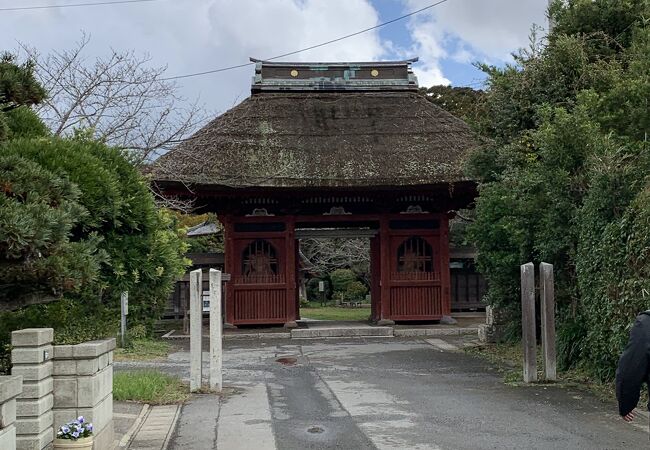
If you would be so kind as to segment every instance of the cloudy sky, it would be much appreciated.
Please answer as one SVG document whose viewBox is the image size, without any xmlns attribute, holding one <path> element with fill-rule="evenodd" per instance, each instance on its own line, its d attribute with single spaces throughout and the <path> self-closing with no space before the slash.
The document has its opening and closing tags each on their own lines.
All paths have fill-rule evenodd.
<svg viewBox="0 0 650 450">
<path fill-rule="evenodd" d="M 92 37 L 85 54 L 88 59 L 107 54 L 111 48 L 149 54 L 154 65 L 167 67 L 168 76 L 188 74 L 247 62 L 250 56 L 263 59 L 309 46 L 370 27 L 431 4 L 435 0 L 159 0 L 145 3 L 16 11 L 0 11 L 0 41 L 2 49 L 15 50 L 20 42 L 36 49 L 42 54 L 75 46 L 84 31 Z M 447 0 L 446 2 L 412 17 L 340 42 L 292 56 L 286 60 L 315 61 L 357 61 L 401 59 L 419 56 L 416 72 L 421 85 L 445 84 L 479 87 L 483 76 L 471 65 L 475 60 L 500 65 L 509 61 L 511 52 L 528 44 L 528 36 L 533 23 L 546 27 L 545 10 L 547 0 Z M 227 72 L 177 80 L 182 94 L 189 99 L 199 98 L 210 111 L 222 112 L 248 96 L 253 67 L 249 66 Z M 83 0 L 0 0 L 0 7 L 72 4 Z"/>
</svg>

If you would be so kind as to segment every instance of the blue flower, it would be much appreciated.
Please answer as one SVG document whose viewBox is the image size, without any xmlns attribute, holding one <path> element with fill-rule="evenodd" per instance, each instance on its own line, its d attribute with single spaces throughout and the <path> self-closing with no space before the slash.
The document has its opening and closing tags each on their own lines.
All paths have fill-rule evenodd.
<svg viewBox="0 0 650 450">
<path fill-rule="evenodd" d="M 93 430 L 93 426 L 92 423 L 87 423 L 86 426 L 86 430 L 90 432 L 94 431 Z"/>
<path fill-rule="evenodd" d="M 83 424 L 84 422 L 84 418 L 83 416 L 79 416 L 77 419 L 77 421 L 79 424 Z"/>
<path fill-rule="evenodd" d="M 72 437 L 75 439 L 77 439 L 79 436 L 80 435 L 79 431 L 75 431 L 71 433 Z"/>
<path fill-rule="evenodd" d="M 64 425 L 64 426 L 61 427 L 61 431 L 64 433 L 68 433 L 70 431 L 69 427 Z"/>
</svg>

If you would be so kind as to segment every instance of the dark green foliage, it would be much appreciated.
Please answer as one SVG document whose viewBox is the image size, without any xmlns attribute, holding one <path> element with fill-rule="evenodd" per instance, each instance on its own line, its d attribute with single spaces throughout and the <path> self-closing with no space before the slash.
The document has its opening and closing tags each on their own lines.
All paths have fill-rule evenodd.
<svg viewBox="0 0 650 450">
<path fill-rule="evenodd" d="M 307 291 L 307 301 L 326 303 L 332 296 L 332 289 L 329 278 L 311 278 L 307 283 L 306 289 Z M 324 281 L 324 291 L 322 294 L 319 290 L 319 282 Z"/>
<path fill-rule="evenodd" d="M 188 248 L 188 253 L 207 253 L 224 252 L 223 238 L 222 235 L 214 234 L 209 235 L 193 237 L 188 237 L 186 241 Z"/>
<path fill-rule="evenodd" d="M 45 91 L 36 80 L 33 73 L 34 65 L 31 61 L 18 65 L 14 56 L 8 53 L 0 55 L 0 141 L 17 137 L 28 136 L 41 136 L 47 134 L 47 129 L 41 120 L 31 111 L 30 106 L 41 102 L 46 96 Z"/>
<path fill-rule="evenodd" d="M 329 274 L 332 286 L 333 297 L 339 301 L 363 301 L 368 291 L 367 286 L 359 280 L 356 274 L 351 269 L 337 269 Z"/>
<path fill-rule="evenodd" d="M 95 235 L 88 235 L 85 239 L 70 240 L 71 231 L 90 215 L 80 203 L 81 194 L 78 187 L 65 178 L 58 177 L 35 162 L 7 152 L 0 159 L 0 299 L 5 302 L 2 309 L 13 308 L 22 303 L 31 303 L 40 296 L 57 297 L 69 292 L 81 292 L 83 288 L 96 282 L 99 276 L 100 263 L 105 260 L 101 251 L 97 249 L 100 239 Z"/>
<path fill-rule="evenodd" d="M 439 85 L 426 88 L 420 88 L 420 93 L 426 97 L 429 101 L 470 124 L 474 125 L 483 120 L 485 103 L 484 101 L 485 93 L 479 90 L 475 90 L 467 87 L 456 87 Z"/>
<path fill-rule="evenodd" d="M 603 35 L 603 44 L 614 53 L 630 46 L 635 29 L 643 25 L 650 15 L 650 3 L 645 0 L 555 0 L 549 10 L 550 16 L 554 24 L 553 36 L 581 34 L 588 35 Z M 606 48 L 601 48 L 600 53 L 608 53 Z"/>
<path fill-rule="evenodd" d="M 7 139 L 29 138 L 44 137 L 50 134 L 47 127 L 34 111 L 30 108 L 26 106 L 21 106 L 8 111 L 4 115 L 8 127 L 7 134 Z"/>
<path fill-rule="evenodd" d="M 332 290 L 336 293 L 337 292 L 342 292 L 346 290 L 348 284 L 357 280 L 357 276 L 352 270 L 348 269 L 338 269 L 333 271 L 329 274 L 332 286 Z"/>
<path fill-rule="evenodd" d="M 490 145 L 473 155 L 468 172 L 481 181 L 475 221 L 468 230 L 479 249 L 479 265 L 489 282 L 488 303 L 501 306 L 510 317 L 513 332 L 519 328 L 519 265 L 529 261 L 554 263 L 558 306 L 558 345 L 560 364 L 565 367 L 580 365 L 602 380 L 611 378 L 630 325 L 639 311 L 650 307 L 649 260 L 648 185 L 650 170 L 647 143 L 650 121 L 647 109 L 650 96 L 650 30 L 646 26 L 649 2 L 601 0 L 596 2 L 579 0 L 554 3 L 552 13 L 556 23 L 546 45 L 535 44 L 516 58 L 516 65 L 504 68 L 484 67 L 489 77 L 485 100 L 487 112 L 479 128 L 493 139 Z"/>
<path fill-rule="evenodd" d="M 34 62 L 28 61 L 22 64 L 18 64 L 14 55 L 7 53 L 3 53 L 0 57 L 0 103 L 3 111 L 8 110 L 23 105 L 32 105 L 37 104 L 45 99 L 46 93 L 42 86 L 38 83 L 34 75 Z"/>
<path fill-rule="evenodd" d="M 75 344 L 80 342 L 99 339 L 115 335 L 119 326 L 119 317 L 100 302 L 91 298 L 83 300 L 66 298 L 47 304 L 34 305 L 12 312 L 0 312 L 0 365 L 0 373 L 9 373 L 10 363 L 10 333 L 15 330 L 27 328 L 50 327 L 54 328 L 54 340 L 56 344 Z"/>
<path fill-rule="evenodd" d="M 175 220 L 169 215 L 156 209 L 152 197 L 144 180 L 133 166 L 116 150 L 95 142 L 80 139 L 66 140 L 52 138 L 35 140 L 22 139 L 10 141 L 2 150 L 5 155 L 14 155 L 31 160 L 53 173 L 75 184 L 81 193 L 78 197 L 78 201 L 88 213 L 79 215 L 71 229 L 71 241 L 82 241 L 92 236 L 102 237 L 97 245 L 106 256 L 106 262 L 102 265 L 97 281 L 86 286 L 108 306 L 117 309 L 121 290 L 129 290 L 130 318 L 134 323 L 145 322 L 151 325 L 160 315 L 176 277 L 183 271 L 185 262 L 182 256 L 185 247 L 176 229 Z"/>
</svg>

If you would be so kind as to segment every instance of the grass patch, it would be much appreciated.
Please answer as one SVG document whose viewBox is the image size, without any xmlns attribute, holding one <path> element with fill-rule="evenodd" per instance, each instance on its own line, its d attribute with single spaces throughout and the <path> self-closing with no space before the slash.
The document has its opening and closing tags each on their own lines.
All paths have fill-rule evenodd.
<svg viewBox="0 0 650 450">
<path fill-rule="evenodd" d="M 332 306 L 321 306 L 317 303 L 311 301 L 309 307 L 301 307 L 300 310 L 301 317 L 319 320 L 352 321 L 367 321 L 370 315 L 370 308 L 362 307 L 347 308 Z"/>
<path fill-rule="evenodd" d="M 187 399 L 189 395 L 187 386 L 182 383 L 179 378 L 152 370 L 140 370 L 142 371 L 124 372 L 115 372 L 113 380 L 113 396 L 115 400 L 122 401 L 131 401 L 140 402 L 157 405 L 181 403 Z"/>
<path fill-rule="evenodd" d="M 498 344 L 492 344 L 466 349 L 468 353 L 484 358 L 498 367 L 503 376 L 504 383 L 512 385 L 523 385 L 523 350 L 520 343 L 502 343 Z M 555 385 L 587 391 L 593 394 L 602 401 L 616 401 L 615 386 L 613 382 L 602 382 L 591 377 L 584 371 L 578 368 L 567 370 L 558 370 L 558 380 Z M 537 347 L 537 356 L 538 378 L 543 384 L 543 355 L 541 347 Z"/>
<path fill-rule="evenodd" d="M 148 361 L 166 359 L 172 347 L 168 342 L 150 339 L 133 339 L 127 347 L 123 348 L 116 348 L 114 355 L 115 360 L 120 361 Z"/>
</svg>

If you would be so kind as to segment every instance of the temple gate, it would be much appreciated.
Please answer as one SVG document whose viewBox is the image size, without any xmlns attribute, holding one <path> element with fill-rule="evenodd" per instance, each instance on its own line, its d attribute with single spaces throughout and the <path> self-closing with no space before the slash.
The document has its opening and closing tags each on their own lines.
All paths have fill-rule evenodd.
<svg viewBox="0 0 650 450">
<path fill-rule="evenodd" d="M 225 272 L 232 274 L 225 293 L 225 322 L 230 325 L 275 324 L 294 326 L 299 318 L 297 275 L 299 237 L 314 234 L 340 236 L 353 232 L 369 237 L 371 245 L 371 317 L 376 323 L 440 320 L 450 315 L 449 220 L 456 210 L 470 205 L 476 193 L 475 183 L 463 176 L 462 164 L 478 142 L 465 123 L 437 107 L 417 92 L 417 81 L 411 70 L 412 61 L 357 63 L 274 63 L 257 61 L 251 97 L 218 118 L 156 162 L 153 173 L 156 187 L 163 195 L 194 199 L 201 212 L 216 212 L 225 232 Z"/>
</svg>

